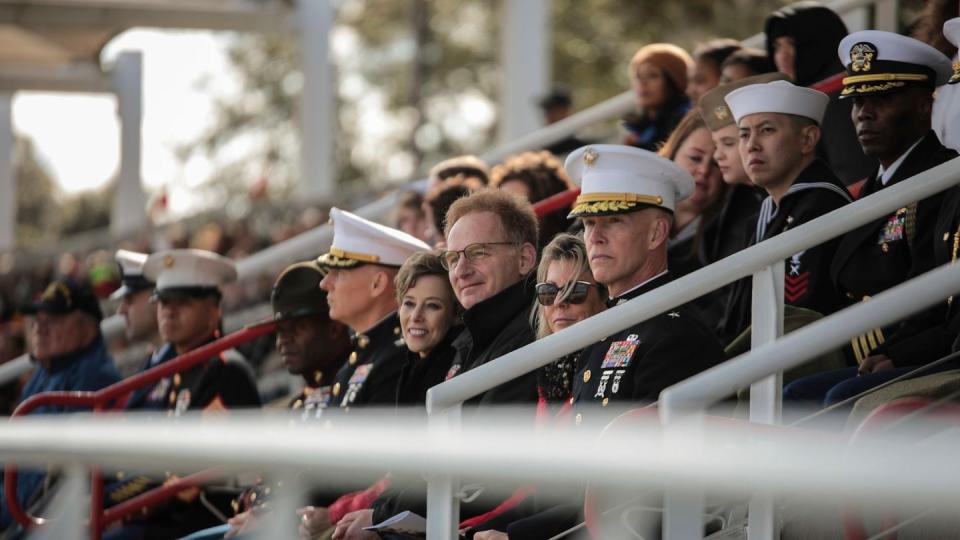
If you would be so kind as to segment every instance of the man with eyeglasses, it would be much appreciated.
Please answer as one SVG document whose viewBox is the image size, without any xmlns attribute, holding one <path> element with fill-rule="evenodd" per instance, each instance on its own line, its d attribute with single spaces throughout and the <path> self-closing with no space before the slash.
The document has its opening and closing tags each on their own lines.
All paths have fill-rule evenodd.
<svg viewBox="0 0 960 540">
<path fill-rule="evenodd" d="M 667 265 L 667 245 L 673 219 L 674 204 L 692 193 L 694 183 L 690 175 L 668 160 L 644 150 L 618 145 L 593 145 L 576 150 L 567 158 L 565 166 L 571 178 L 581 184 L 582 189 L 570 216 L 582 219 L 589 264 L 595 278 L 609 289 L 609 306 L 616 306 L 636 298 L 672 280 Z M 581 367 L 573 382 L 574 405 L 580 410 L 574 419 L 580 424 L 587 404 L 607 406 L 612 402 L 634 402 L 649 403 L 657 400 L 661 390 L 725 360 L 722 347 L 717 338 L 695 312 L 684 305 L 629 327 L 590 346 L 581 355 Z"/>
<path fill-rule="evenodd" d="M 458 200 L 450 208 L 447 214 L 445 233 L 448 249 L 441 252 L 441 261 L 448 274 L 457 299 L 465 310 L 463 314 L 465 329 L 452 343 L 457 352 L 447 379 L 475 368 L 534 341 L 535 337 L 528 320 L 529 308 L 533 299 L 533 284 L 530 276 L 537 263 L 536 243 L 538 236 L 537 218 L 529 202 L 499 190 L 484 190 Z M 474 400 L 482 404 L 533 403 L 537 400 L 535 372 L 490 390 Z"/>
</svg>

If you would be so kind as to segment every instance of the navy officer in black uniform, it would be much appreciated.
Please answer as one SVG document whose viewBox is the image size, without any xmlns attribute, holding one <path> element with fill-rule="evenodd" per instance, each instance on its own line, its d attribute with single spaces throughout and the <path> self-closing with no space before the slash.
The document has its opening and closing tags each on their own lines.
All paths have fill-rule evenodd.
<svg viewBox="0 0 960 540">
<path fill-rule="evenodd" d="M 942 52 L 920 41 L 894 33 L 870 30 L 850 34 L 840 44 L 841 60 L 845 60 L 848 77 L 840 98 L 853 100 L 852 119 L 865 155 L 879 160 L 879 166 L 865 184 L 861 197 L 872 194 L 956 157 L 958 153 L 943 146 L 931 127 L 934 88 L 948 81 L 952 72 L 951 62 Z M 934 227 L 944 194 L 937 194 L 924 200 L 912 203 L 892 213 L 848 233 L 842 239 L 831 268 L 831 274 L 839 289 L 853 304 L 933 268 Z M 890 329 L 879 329 L 853 340 L 852 347 L 859 364 L 890 335 Z"/>
<path fill-rule="evenodd" d="M 332 207 L 331 214 L 334 230 L 334 238 L 329 252 L 318 258 L 317 263 L 328 272 L 319 285 L 326 292 L 330 318 L 347 325 L 354 333 L 353 347 L 346 364 L 336 375 L 331 391 L 334 404 L 344 408 L 360 405 L 395 405 L 398 378 L 408 352 L 401 338 L 394 281 L 398 269 L 409 256 L 417 252 L 431 250 L 427 244 L 401 231 L 374 223 L 348 212 Z"/>
<path fill-rule="evenodd" d="M 746 172 L 751 181 L 766 191 L 767 197 L 762 202 L 751 244 L 764 241 L 848 204 L 852 199 L 842 182 L 816 155 L 816 147 L 821 137 L 820 126 L 830 98 L 826 94 L 809 88 L 799 87 L 784 80 L 746 86 L 729 93 L 725 99 L 738 125 L 740 138 L 739 151 Z M 835 312 L 844 305 L 830 278 L 829 269 L 840 239 L 832 239 L 794 255 L 785 261 L 784 280 L 784 300 L 786 304 L 809 309 L 824 315 Z M 736 284 L 729 300 L 721 331 L 723 336 L 737 336 L 749 326 L 751 321 L 751 279 L 743 279 Z"/>
<path fill-rule="evenodd" d="M 590 268 L 597 280 L 609 289 L 611 305 L 620 305 L 672 280 L 667 264 L 667 248 L 675 203 L 689 196 L 693 189 L 693 178 L 670 161 L 644 150 L 618 145 L 592 145 L 572 152 L 565 165 L 572 179 L 581 183 L 582 191 L 570 215 L 582 219 Z M 681 306 L 623 330 L 587 348 L 581 355 L 582 366 L 574 380 L 573 393 L 574 405 L 582 410 L 587 403 L 605 406 L 612 402 L 648 403 L 656 400 L 662 390 L 724 360 L 721 344 L 706 324 L 688 306 Z M 582 420 L 582 412 L 575 419 Z"/>
<path fill-rule="evenodd" d="M 920 41 L 894 33 L 870 30 L 850 34 L 840 44 L 838 53 L 848 72 L 840 98 L 853 100 L 852 119 L 865 155 L 879 160 L 879 166 L 865 184 L 861 197 L 868 196 L 956 157 L 958 153 L 943 146 L 931 127 L 934 88 L 948 82 L 952 73 L 952 63 L 942 52 Z M 844 235 L 831 265 L 831 277 L 850 304 L 864 300 L 936 266 L 935 249 L 951 244 L 951 234 L 937 236 L 936 223 L 945 194 L 937 194 L 920 201 L 914 202 Z M 859 366 L 814 375 L 791 383 L 785 393 L 785 398 L 831 405 L 905 373 L 902 369 L 916 362 L 908 351 L 887 345 L 890 340 L 899 341 L 897 324 L 879 328 L 851 340 L 851 353 Z M 946 303 L 941 303 L 910 318 L 912 328 L 932 327 L 945 318 Z"/>
</svg>

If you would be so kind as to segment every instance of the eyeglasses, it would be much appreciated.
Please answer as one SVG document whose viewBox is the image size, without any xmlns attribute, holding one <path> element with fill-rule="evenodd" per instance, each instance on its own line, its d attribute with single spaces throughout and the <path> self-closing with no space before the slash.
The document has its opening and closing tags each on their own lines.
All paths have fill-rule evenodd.
<svg viewBox="0 0 960 540">
<path fill-rule="evenodd" d="M 440 259 L 441 265 L 445 270 L 450 271 L 455 269 L 459 263 L 461 253 L 466 260 L 472 262 L 476 262 L 482 260 L 490 255 L 490 246 L 503 245 L 517 245 L 513 242 L 489 242 L 487 243 L 476 243 L 468 245 L 462 250 L 451 250 L 441 251 L 439 255 Z"/>
<path fill-rule="evenodd" d="M 566 297 L 562 298 L 559 302 L 573 304 L 581 304 L 586 301 L 590 288 L 598 285 L 583 281 L 577 281 L 572 284 L 567 293 Z M 536 285 L 535 288 L 538 302 L 543 306 L 551 306 L 557 301 L 557 297 L 564 288 L 552 283 L 544 282 Z"/>
</svg>

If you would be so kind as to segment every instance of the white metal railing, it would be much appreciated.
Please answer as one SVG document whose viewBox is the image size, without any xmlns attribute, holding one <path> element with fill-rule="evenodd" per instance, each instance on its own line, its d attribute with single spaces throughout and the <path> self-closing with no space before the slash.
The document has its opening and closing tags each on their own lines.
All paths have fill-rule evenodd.
<svg viewBox="0 0 960 540">
<path fill-rule="evenodd" d="M 228 472 L 255 471 L 268 478 L 284 478 L 283 501 L 273 500 L 276 525 L 290 527 L 299 495 L 291 484 L 312 482 L 346 488 L 369 476 L 393 470 L 395 477 L 417 476 L 425 470 L 439 474 L 462 474 L 486 479 L 503 487 L 519 482 L 594 487 L 636 493 L 662 485 L 708 489 L 723 494 L 762 492 L 839 505 L 854 500 L 863 505 L 930 505 L 960 509 L 960 500 L 955 496 L 960 480 L 960 468 L 955 466 L 957 434 L 938 437 L 920 446 L 910 432 L 865 439 L 853 453 L 841 437 L 799 437 L 786 431 L 757 432 L 746 425 L 711 425 L 701 434 L 685 434 L 661 440 L 659 428 L 647 424 L 607 433 L 544 429 L 532 430 L 526 422 L 510 421 L 510 415 L 473 419 L 459 430 L 440 435 L 424 426 L 421 419 L 399 416 L 393 411 L 357 411 L 352 411 L 348 421 L 291 422 L 287 416 L 264 418 L 235 414 L 230 417 L 199 420 L 196 415 L 177 419 L 153 418 L 143 421 L 146 415 L 104 416 L 70 415 L 21 418 L 0 427 L 0 457 L 4 462 L 45 467 L 51 463 L 68 465 L 68 476 L 77 482 L 64 506 L 75 509 L 85 507 L 84 468 L 123 469 L 159 474 L 171 470 L 179 472 L 214 467 Z M 83 515 L 80 511 L 49 526 L 79 537 Z M 596 459 L 598 448 L 606 455 L 626 456 L 630 459 Z M 267 526 L 264 535 L 270 538 L 291 537 L 275 534 L 278 528 Z M 428 538 L 440 540 L 457 536 L 428 534 Z M 492 440 L 510 443 L 476 444 Z M 530 416 L 513 412 L 513 419 Z"/>
<path fill-rule="evenodd" d="M 960 183 L 960 157 L 950 161 L 779 235 L 772 241 L 765 241 L 588 319 L 568 329 L 532 343 L 430 389 L 427 396 L 428 413 L 439 418 L 458 417 L 463 402 L 594 343 L 602 336 L 608 336 L 692 300 L 744 277 L 753 276 L 753 306 L 752 323 L 758 330 L 751 343 L 755 348 L 772 341 L 782 334 L 783 260 L 789 257 L 893 212 L 907 204 L 924 199 Z M 766 378 L 751 387 L 751 420 L 764 423 L 778 423 L 781 392 L 779 368 L 762 372 Z M 456 512 L 449 516 L 445 507 L 435 508 L 442 516 L 431 515 L 430 524 L 435 526 L 435 538 L 451 534 L 456 525 Z M 681 531 L 670 528 L 672 512 L 668 512 L 665 518 L 665 538 L 693 538 L 690 530 Z M 430 482 L 431 489 L 446 492 L 455 490 L 456 478 Z M 774 523 L 772 503 L 766 502 L 767 512 L 755 507 L 757 517 L 772 528 Z M 751 527 L 751 538 L 773 538 L 773 528 L 758 533 L 759 527 Z M 910 312 L 899 309 L 888 322 L 901 318 Z M 951 294 L 944 289 L 932 291 L 942 299 Z M 810 345 L 806 358 L 818 354 L 819 349 Z M 683 519 L 676 525 L 690 527 L 690 519 Z M 872 302 L 861 309 L 875 310 L 876 303 Z M 688 500 L 688 506 L 695 510 L 698 505 Z M 847 339 L 858 332 L 846 333 Z"/>
</svg>

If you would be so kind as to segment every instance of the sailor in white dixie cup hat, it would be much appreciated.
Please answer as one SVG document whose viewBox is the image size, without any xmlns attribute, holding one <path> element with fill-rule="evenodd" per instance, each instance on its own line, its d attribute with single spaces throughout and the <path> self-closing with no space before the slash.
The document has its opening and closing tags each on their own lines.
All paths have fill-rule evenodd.
<svg viewBox="0 0 960 540">
<path fill-rule="evenodd" d="M 636 298 L 670 281 L 667 252 L 676 204 L 690 195 L 694 188 L 693 177 L 673 162 L 646 150 L 618 145 L 590 145 L 572 152 L 564 163 L 569 176 L 581 185 L 581 192 L 570 215 L 582 219 L 589 266 L 595 278 L 610 290 L 610 305 L 617 305 Z M 575 377 L 572 390 L 577 424 L 592 410 L 582 405 L 639 404 L 652 403 L 663 389 L 723 361 L 724 355 L 719 341 L 694 309 L 684 305 L 613 334 L 582 351 L 583 368 Z"/>
<path fill-rule="evenodd" d="M 319 285 L 326 292 L 330 318 L 347 325 L 353 332 L 353 349 L 345 366 L 336 374 L 331 392 L 332 403 L 344 408 L 363 405 L 394 405 L 396 397 L 396 384 L 406 357 L 406 348 L 401 340 L 394 281 L 399 267 L 414 253 L 431 250 L 427 244 L 404 232 L 372 222 L 337 208 L 331 208 L 334 235 L 331 249 L 315 261 L 328 272 Z"/>
<path fill-rule="evenodd" d="M 944 145 L 955 150 L 960 150 L 960 53 L 953 56 L 952 73 L 947 85 L 938 88 L 933 110 L 932 127 Z M 947 20 L 943 27 L 943 33 L 947 40 L 955 46 L 960 47 L 960 17 Z"/>
<path fill-rule="evenodd" d="M 845 187 L 827 165 L 817 157 L 817 146 L 821 138 L 820 126 L 830 98 L 824 93 L 783 81 L 745 86 L 728 94 L 725 99 L 738 125 L 740 139 L 739 152 L 746 173 L 752 182 L 766 191 L 768 195 L 762 204 L 752 243 L 760 242 L 843 206 L 852 200 Z M 785 303 L 810 309 L 825 315 L 838 310 L 841 304 L 830 282 L 829 268 L 836 246 L 836 239 L 793 256 L 785 263 Z M 749 285 L 738 282 L 721 325 L 720 333 L 731 340 L 749 327 L 751 306 Z"/>
</svg>

